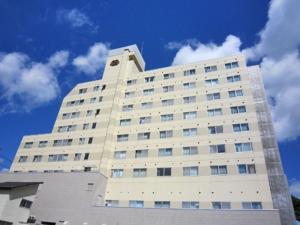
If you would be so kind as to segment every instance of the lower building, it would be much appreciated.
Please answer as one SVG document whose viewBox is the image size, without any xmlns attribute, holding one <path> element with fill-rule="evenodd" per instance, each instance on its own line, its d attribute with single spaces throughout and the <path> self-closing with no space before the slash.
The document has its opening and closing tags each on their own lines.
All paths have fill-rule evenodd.
<svg viewBox="0 0 300 225">
<path fill-rule="evenodd" d="M 260 225 L 264 224 L 281 225 L 279 211 L 275 209 L 257 210 L 236 210 L 230 209 L 226 210 L 202 209 L 139 208 L 127 207 L 108 207 L 105 203 L 104 199 L 106 188 L 107 178 L 101 174 L 92 172 L 88 173 L 75 173 L 37 173 L 33 174 L 25 173 L 0 173 L 0 225 L 20 224 L 73 225 L 184 225 L 197 225 L 201 224 L 210 225 Z"/>
</svg>

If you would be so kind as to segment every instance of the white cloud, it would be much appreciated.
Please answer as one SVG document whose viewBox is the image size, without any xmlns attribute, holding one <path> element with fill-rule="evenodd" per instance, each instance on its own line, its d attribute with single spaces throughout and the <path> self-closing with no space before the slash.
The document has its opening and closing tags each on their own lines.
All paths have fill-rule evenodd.
<svg viewBox="0 0 300 225">
<path fill-rule="evenodd" d="M 272 103 L 272 114 L 277 135 L 280 141 L 295 139 L 300 136 L 300 127 L 296 125 L 300 123 L 300 103 L 299 99 L 300 95 L 300 59 L 299 55 L 300 37 L 300 29 L 297 29 L 300 23 L 300 16 L 299 12 L 300 4 L 300 0 L 271 0 L 270 7 L 268 13 L 268 20 L 264 28 L 259 34 L 260 39 L 258 43 L 251 47 L 240 51 L 241 42 L 239 38 L 231 35 L 227 36 L 226 40 L 220 46 L 212 43 L 206 44 L 193 40 L 192 43 L 182 44 L 174 42 L 169 43 L 167 47 L 170 49 L 178 49 L 178 50 L 173 60 L 173 64 L 180 64 L 192 62 L 210 58 L 215 58 L 223 56 L 236 54 L 241 52 L 245 54 L 249 60 L 260 60 L 263 77 L 267 94 Z"/>
<path fill-rule="evenodd" d="M 261 68 L 266 89 L 268 97 L 274 101 L 274 104 L 271 106 L 274 124 L 279 140 L 282 141 L 290 139 L 295 139 L 299 136 L 300 132 L 300 126 L 297 125 L 300 124 L 300 103 L 299 99 L 300 95 L 300 61 L 298 53 L 294 52 L 284 56 L 280 60 L 276 60 L 265 57 L 261 64 Z"/>
<path fill-rule="evenodd" d="M 49 65 L 52 67 L 62 67 L 66 65 L 68 61 L 69 56 L 69 52 L 65 50 L 61 50 L 63 51 L 59 51 L 52 55 L 49 59 Z"/>
<path fill-rule="evenodd" d="M 90 47 L 87 54 L 76 57 L 73 61 L 73 65 L 77 68 L 77 70 L 88 75 L 96 75 L 96 73 L 104 67 L 109 50 L 109 46 L 106 44 L 99 42 Z"/>
<path fill-rule="evenodd" d="M 231 55 L 238 54 L 240 53 L 241 42 L 239 38 L 233 35 L 229 35 L 223 43 L 219 46 L 213 43 L 204 44 L 200 42 L 194 40 L 185 44 L 182 44 L 175 42 L 168 43 L 168 49 L 174 49 L 179 48 L 179 49 L 172 63 L 174 65 L 189 63 L 199 61 L 201 60 L 214 58 Z"/>
<path fill-rule="evenodd" d="M 66 10 L 67 9 L 62 9 L 57 11 L 57 18 L 58 22 L 65 22 L 69 24 L 73 28 L 79 28 L 85 26 L 87 26 L 91 28 L 95 31 L 99 28 L 93 24 L 89 17 L 82 12 L 75 8 L 72 9 Z"/>
<path fill-rule="evenodd" d="M 58 69 L 66 65 L 69 53 L 66 51 L 60 51 L 52 55 L 47 63 L 33 62 L 26 54 L 15 52 L 6 54 L 2 53 L 0 59 L 0 87 L 2 94 L 0 100 L 3 106 L 0 111 L 0 113 L 19 111 L 29 111 L 54 99 L 59 95 L 60 89 L 57 80 Z"/>
<path fill-rule="evenodd" d="M 268 20 L 263 30 L 259 34 L 260 39 L 258 43 L 254 46 L 246 50 L 246 54 L 253 59 L 258 59 L 264 56 L 270 57 L 278 60 L 283 56 L 281 55 L 289 54 L 295 51 L 295 49 L 298 49 L 300 45 L 300 28 L 299 30 L 300 16 L 299 10 L 300 8 L 300 0 L 271 0 L 268 15 Z"/>
<path fill-rule="evenodd" d="M 290 193 L 299 198 L 300 198 L 300 181 L 296 180 L 293 180 L 289 186 L 289 189 Z"/>
</svg>

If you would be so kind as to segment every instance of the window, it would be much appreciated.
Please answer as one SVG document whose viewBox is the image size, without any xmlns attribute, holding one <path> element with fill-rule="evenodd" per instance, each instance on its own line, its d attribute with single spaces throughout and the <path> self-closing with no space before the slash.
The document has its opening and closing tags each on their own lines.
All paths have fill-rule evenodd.
<svg viewBox="0 0 300 225">
<path fill-rule="evenodd" d="M 106 84 L 102 85 L 101 91 L 105 90 L 106 89 L 106 85 L 104 85 Z"/>
<path fill-rule="evenodd" d="M 172 148 L 160 148 L 158 152 L 158 156 L 172 156 Z"/>
<path fill-rule="evenodd" d="M 196 83 L 194 82 L 190 82 L 188 83 L 184 83 L 183 85 L 184 89 L 189 90 L 187 89 L 192 89 L 196 88 Z"/>
<path fill-rule="evenodd" d="M 226 69 L 230 69 L 239 67 L 238 61 L 237 63 L 236 61 L 234 62 L 226 63 L 225 66 Z"/>
<path fill-rule="evenodd" d="M 151 116 L 146 116 L 148 117 L 140 117 L 140 122 L 138 123 L 143 124 L 151 123 Z"/>
<path fill-rule="evenodd" d="M 256 174 L 256 171 L 255 164 L 239 164 L 238 166 L 238 170 L 239 174 Z"/>
<path fill-rule="evenodd" d="M 213 86 L 218 84 L 218 79 L 207 79 L 209 80 L 205 80 L 205 85 L 208 86 Z"/>
<path fill-rule="evenodd" d="M 49 155 L 48 158 L 48 162 L 64 161 L 66 161 L 68 157 L 68 154 L 58 154 L 54 155 Z"/>
<path fill-rule="evenodd" d="M 75 153 L 74 160 L 75 161 L 79 161 L 81 158 L 81 153 Z"/>
<path fill-rule="evenodd" d="M 88 142 L 88 144 L 92 144 L 93 140 L 93 137 L 89 137 Z"/>
<path fill-rule="evenodd" d="M 155 77 L 153 76 L 149 77 L 146 77 L 144 78 L 146 83 L 153 82 L 155 79 Z"/>
<path fill-rule="evenodd" d="M 48 142 L 49 141 L 40 141 L 38 146 L 39 148 L 46 147 Z"/>
<path fill-rule="evenodd" d="M 136 177 L 146 177 L 147 175 L 147 169 L 145 168 L 134 168 L 133 171 L 133 176 Z"/>
<path fill-rule="evenodd" d="M 59 140 L 54 140 L 53 145 L 54 147 L 59 146 L 68 146 L 72 144 L 73 139 L 63 139 Z"/>
<path fill-rule="evenodd" d="M 189 70 L 185 70 L 184 72 L 184 76 L 189 76 L 197 74 L 196 73 L 195 69 L 191 69 Z"/>
<path fill-rule="evenodd" d="M 189 209 L 199 209 L 199 202 L 191 201 L 183 201 L 182 204 L 182 208 Z"/>
<path fill-rule="evenodd" d="M 84 125 L 83 123 L 83 130 L 85 130 L 89 129 L 89 123 L 85 123 Z"/>
<path fill-rule="evenodd" d="M 239 124 L 233 124 L 233 130 L 234 132 L 238 132 L 249 131 L 249 127 L 248 123 L 243 123 Z"/>
<path fill-rule="evenodd" d="M 151 89 L 147 89 L 143 90 L 143 92 L 144 96 L 148 96 L 154 94 L 154 90 L 152 87 Z"/>
<path fill-rule="evenodd" d="M 209 101 L 216 100 L 220 99 L 220 93 L 213 93 L 205 95 L 207 96 L 207 100 Z"/>
<path fill-rule="evenodd" d="M 236 75 L 232 76 L 228 76 L 227 78 L 227 82 L 232 83 L 233 82 L 237 82 L 241 80 L 241 79 L 240 75 Z"/>
<path fill-rule="evenodd" d="M 115 151 L 114 154 L 114 158 L 117 159 L 125 159 L 126 157 L 126 151 Z"/>
<path fill-rule="evenodd" d="M 93 123 L 92 125 L 92 129 L 95 129 L 97 124 L 98 123 Z"/>
<path fill-rule="evenodd" d="M 157 176 L 171 176 L 171 168 L 157 168 Z"/>
<path fill-rule="evenodd" d="M 110 207 L 118 207 L 119 205 L 119 201 L 117 200 L 106 200 L 105 206 Z"/>
<path fill-rule="evenodd" d="M 155 204 L 155 208 L 170 208 L 170 202 L 168 201 L 155 201 L 155 202 L 154 206 Z"/>
<path fill-rule="evenodd" d="M 235 143 L 235 148 L 236 152 L 244 152 L 253 151 L 252 143 L 251 142 L 248 142 L 244 143 Z"/>
<path fill-rule="evenodd" d="M 32 201 L 24 199 L 22 199 L 20 203 L 19 207 L 30 209 L 32 205 Z"/>
<path fill-rule="evenodd" d="M 210 145 L 209 148 L 210 153 L 225 153 L 225 145 L 223 144 L 219 144 L 221 145 Z"/>
<path fill-rule="evenodd" d="M 186 146 L 188 147 L 183 147 L 183 155 L 197 155 L 198 153 L 198 147 L 196 146 Z"/>
<path fill-rule="evenodd" d="M 71 118 L 78 118 L 80 116 L 80 112 L 72 112 L 71 114 Z"/>
<path fill-rule="evenodd" d="M 144 158 L 148 157 L 148 149 L 143 149 L 145 150 L 136 150 L 135 153 L 135 158 Z"/>
<path fill-rule="evenodd" d="M 208 133 L 211 134 L 216 134 L 223 133 L 223 126 L 211 126 L 209 127 L 208 128 Z"/>
<path fill-rule="evenodd" d="M 186 128 L 188 129 L 183 129 L 183 136 L 187 137 L 190 136 L 188 137 L 192 136 L 196 136 L 197 134 L 197 128 Z"/>
<path fill-rule="evenodd" d="M 187 97 L 183 97 L 183 100 L 184 104 L 195 103 L 196 101 L 196 96 L 189 96 Z"/>
<path fill-rule="evenodd" d="M 29 156 L 20 156 L 18 161 L 19 163 L 23 163 L 27 161 L 28 157 Z"/>
<path fill-rule="evenodd" d="M 84 166 L 84 172 L 91 172 L 91 167 L 87 166 Z"/>
<path fill-rule="evenodd" d="M 261 202 L 242 202 L 242 208 L 245 209 L 252 209 L 256 210 L 263 209 L 262 204 Z"/>
<path fill-rule="evenodd" d="M 93 112 L 93 110 L 87 110 L 86 116 L 89 117 L 87 116 L 92 116 Z"/>
<path fill-rule="evenodd" d="M 161 122 L 172 121 L 173 119 L 173 114 L 167 114 L 159 116 L 161 117 Z"/>
<path fill-rule="evenodd" d="M 218 116 L 222 115 L 222 109 L 220 108 L 215 108 L 217 109 L 213 109 L 207 110 L 209 118 L 210 117 Z"/>
<path fill-rule="evenodd" d="M 139 140 L 145 140 L 150 139 L 150 132 L 144 132 L 142 133 L 138 133 L 137 138 Z"/>
<path fill-rule="evenodd" d="M 76 125 L 68 125 L 66 126 L 59 126 L 57 131 L 60 132 L 68 132 L 76 130 Z"/>
<path fill-rule="evenodd" d="M 62 115 L 62 119 L 69 119 L 71 115 L 71 113 L 63 113 Z"/>
<path fill-rule="evenodd" d="M 145 103 L 141 103 L 141 108 L 143 109 L 147 109 L 152 108 L 153 104 L 152 102 L 143 102 Z"/>
<path fill-rule="evenodd" d="M 112 178 L 123 177 L 124 172 L 123 169 L 112 169 L 111 172 L 111 176 Z"/>
<path fill-rule="evenodd" d="M 122 107 L 122 111 L 125 112 L 125 111 L 129 111 L 133 110 L 133 105 L 123 105 Z"/>
<path fill-rule="evenodd" d="M 94 93 L 96 91 L 99 91 L 100 88 L 98 84 L 97 86 L 94 86 L 93 89 Z"/>
<path fill-rule="evenodd" d="M 128 80 L 127 82 L 127 86 L 130 86 L 136 84 L 136 79 L 132 80 Z"/>
<path fill-rule="evenodd" d="M 129 203 L 129 207 L 138 208 L 143 208 L 144 206 L 144 201 L 136 200 L 130 200 Z"/>
<path fill-rule="evenodd" d="M 131 91 L 133 92 L 125 92 L 125 98 L 129 98 L 134 96 L 135 92 Z"/>
<path fill-rule="evenodd" d="M 117 142 L 123 142 L 128 141 L 128 139 L 129 135 L 127 134 L 120 134 L 122 135 L 117 135 Z"/>
<path fill-rule="evenodd" d="M 244 106 L 237 106 L 229 108 L 231 109 L 231 114 L 244 113 L 246 112 L 246 107 Z"/>
<path fill-rule="evenodd" d="M 33 158 L 33 162 L 41 162 L 42 158 L 42 155 L 35 155 Z"/>
<path fill-rule="evenodd" d="M 95 97 L 91 98 L 90 99 L 90 103 L 95 103 L 97 98 Z"/>
<path fill-rule="evenodd" d="M 165 86 L 163 87 L 163 91 L 164 93 L 169 92 L 175 91 L 174 90 L 174 85 L 168 85 L 170 86 Z"/>
<path fill-rule="evenodd" d="M 68 155 L 69 154 L 58 154 L 57 157 L 57 161 L 67 161 Z"/>
<path fill-rule="evenodd" d="M 183 114 L 183 118 L 186 120 L 193 119 L 197 118 L 197 112 L 195 111 L 191 111 L 193 112 L 184 112 Z"/>
<path fill-rule="evenodd" d="M 213 209 L 231 209 L 231 203 L 229 202 L 212 202 L 212 205 Z"/>
<path fill-rule="evenodd" d="M 217 71 L 217 66 L 215 65 L 211 66 L 208 66 L 204 67 L 205 73 Z"/>
<path fill-rule="evenodd" d="M 84 156 L 84 160 L 88 160 L 90 155 L 89 153 L 85 153 Z"/>
<path fill-rule="evenodd" d="M 211 170 L 211 175 L 226 175 L 227 173 L 227 166 L 225 165 L 220 165 L 216 166 L 210 166 Z"/>
<path fill-rule="evenodd" d="M 95 116 L 99 115 L 100 113 L 100 109 L 96 109 Z"/>
<path fill-rule="evenodd" d="M 198 166 L 193 166 L 191 167 L 183 167 L 183 176 L 198 176 Z"/>
<path fill-rule="evenodd" d="M 230 98 L 235 97 L 243 96 L 243 91 L 241 90 L 236 90 L 232 91 L 229 91 L 228 93 Z"/>
<path fill-rule="evenodd" d="M 170 106 L 174 105 L 174 99 L 164 99 L 166 100 L 162 100 L 162 106 Z"/>
<path fill-rule="evenodd" d="M 168 130 L 166 131 L 160 131 L 160 138 L 162 139 L 166 138 L 170 138 L 173 137 L 173 131 L 172 130 Z"/>
<path fill-rule="evenodd" d="M 131 124 L 131 119 L 121 119 L 119 122 L 120 126 L 126 126 Z"/>
<path fill-rule="evenodd" d="M 32 148 L 33 144 L 33 142 L 27 142 L 24 144 L 24 148 Z"/>
<path fill-rule="evenodd" d="M 173 73 L 167 73 L 169 74 L 164 74 L 163 76 L 164 80 L 171 79 L 175 77 L 175 74 Z"/>
<path fill-rule="evenodd" d="M 103 96 L 100 96 L 99 98 L 99 102 L 102 102 L 103 100 Z"/>
<path fill-rule="evenodd" d="M 79 145 L 85 144 L 85 140 L 87 139 L 83 138 L 79 138 Z"/>
<path fill-rule="evenodd" d="M 83 94 L 87 92 L 87 88 L 81 88 L 83 89 L 79 89 L 79 94 Z"/>
</svg>

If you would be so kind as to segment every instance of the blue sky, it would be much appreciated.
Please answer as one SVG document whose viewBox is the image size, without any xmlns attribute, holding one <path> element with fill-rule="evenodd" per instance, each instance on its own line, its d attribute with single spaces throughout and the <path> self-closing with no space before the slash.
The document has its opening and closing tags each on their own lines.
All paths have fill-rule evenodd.
<svg viewBox="0 0 300 225">
<path fill-rule="evenodd" d="M 63 96 L 78 82 L 100 79 L 107 50 L 133 44 L 139 45 L 146 63 L 146 69 L 150 69 L 227 55 L 241 53 L 246 55 L 249 64 L 261 64 L 268 97 L 272 103 L 272 111 L 280 147 L 284 168 L 294 194 L 300 196 L 300 178 L 298 162 L 300 158 L 300 125 L 300 89 L 300 62 L 299 58 L 300 32 L 297 28 L 300 23 L 300 4 L 298 0 L 252 0 L 168 1 L 151 0 L 146 2 L 135 0 L 96 1 L 75 0 L 71 1 L 47 0 L 42 1 L 36 0 L 26 1 L 4 0 L 0 2 L 0 129 L 0 160 L 0 168 L 7 168 L 10 164 L 9 159 L 13 158 L 23 135 L 51 132 Z"/>
</svg>

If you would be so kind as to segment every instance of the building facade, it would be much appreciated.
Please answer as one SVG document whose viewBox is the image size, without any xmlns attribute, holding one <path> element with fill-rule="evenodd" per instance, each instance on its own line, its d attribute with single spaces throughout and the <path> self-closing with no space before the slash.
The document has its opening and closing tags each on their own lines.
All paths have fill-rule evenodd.
<svg viewBox="0 0 300 225">
<path fill-rule="evenodd" d="M 258 66 L 247 66 L 245 59 L 242 55 L 221 58 L 184 65 L 145 71 L 145 63 L 136 45 L 110 51 L 101 80 L 78 84 L 64 99 L 51 133 L 47 134 L 24 136 L 10 170 L 14 173 L 33 173 L 97 172 L 107 177 L 106 188 L 103 194 L 103 206 L 112 207 L 184 209 L 238 210 L 278 210 L 282 225 L 295 224 L 295 220 L 270 115 Z"/>
</svg>

